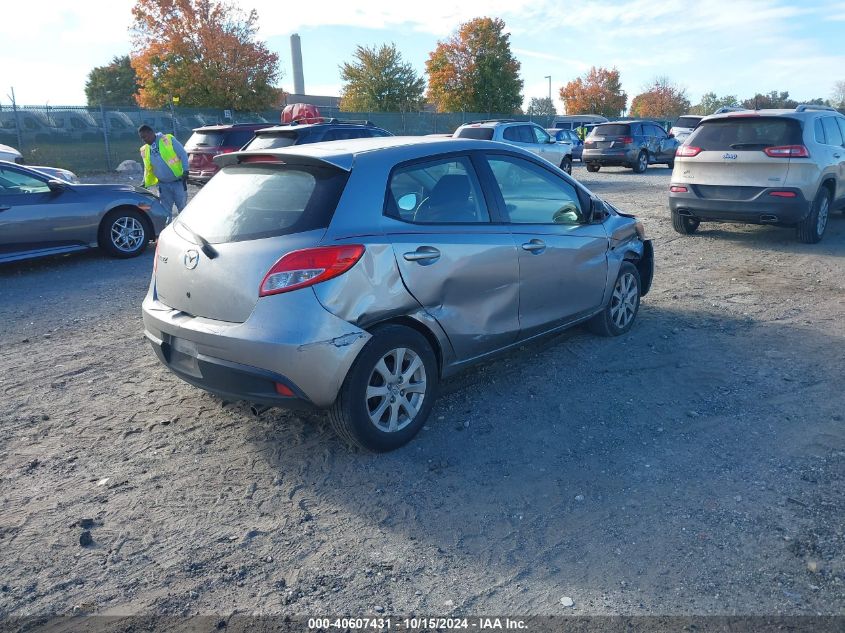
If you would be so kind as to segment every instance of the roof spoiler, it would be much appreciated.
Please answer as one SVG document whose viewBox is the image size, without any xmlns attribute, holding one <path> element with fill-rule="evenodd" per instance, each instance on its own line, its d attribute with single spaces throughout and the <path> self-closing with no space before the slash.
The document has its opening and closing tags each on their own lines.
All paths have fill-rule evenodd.
<svg viewBox="0 0 845 633">
<path fill-rule="evenodd" d="M 321 167 L 330 166 L 347 172 L 351 171 L 353 164 L 353 155 L 329 153 L 325 156 L 317 156 L 310 154 L 287 153 L 281 152 L 269 152 L 265 150 L 248 150 L 214 155 L 213 162 L 222 168 L 230 165 L 256 163 L 271 164 L 290 164 Z"/>
</svg>

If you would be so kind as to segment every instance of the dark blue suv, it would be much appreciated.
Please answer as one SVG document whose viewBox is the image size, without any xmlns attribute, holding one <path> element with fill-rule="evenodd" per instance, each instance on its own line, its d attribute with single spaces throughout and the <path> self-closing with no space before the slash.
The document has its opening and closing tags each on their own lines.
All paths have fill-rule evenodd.
<svg viewBox="0 0 845 633">
<path fill-rule="evenodd" d="M 275 149 L 295 145 L 328 141 L 375 137 L 392 136 L 390 132 L 375 126 L 370 121 L 355 121 L 330 118 L 318 123 L 292 123 L 256 130 L 255 135 L 242 149 L 246 150 L 267 149 Z"/>
</svg>

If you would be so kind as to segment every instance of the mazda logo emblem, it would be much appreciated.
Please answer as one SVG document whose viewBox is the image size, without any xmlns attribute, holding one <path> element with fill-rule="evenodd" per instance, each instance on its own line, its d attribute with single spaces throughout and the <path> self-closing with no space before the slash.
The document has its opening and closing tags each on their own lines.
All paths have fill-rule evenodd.
<svg viewBox="0 0 845 633">
<path fill-rule="evenodd" d="M 187 269 L 193 269 L 197 266 L 199 259 L 199 253 L 195 250 L 192 249 L 187 251 L 184 255 L 184 264 Z"/>
</svg>

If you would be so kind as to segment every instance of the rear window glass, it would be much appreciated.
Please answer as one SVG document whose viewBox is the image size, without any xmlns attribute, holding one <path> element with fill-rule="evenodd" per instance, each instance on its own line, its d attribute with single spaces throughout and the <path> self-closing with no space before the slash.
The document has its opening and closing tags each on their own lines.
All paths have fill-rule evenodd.
<svg viewBox="0 0 845 633">
<path fill-rule="evenodd" d="M 298 136 L 296 132 L 281 132 L 283 133 L 260 134 L 255 136 L 244 149 L 271 149 L 287 147 L 296 144 Z"/>
<path fill-rule="evenodd" d="M 253 130 L 232 130 L 225 133 L 224 146 L 236 147 L 240 148 L 250 141 L 254 135 Z"/>
<path fill-rule="evenodd" d="M 327 227 L 334 212 L 348 176 L 346 172 L 332 168 L 288 165 L 232 165 L 222 169 L 202 188 L 179 216 L 179 220 L 212 244 L 265 238 Z"/>
<path fill-rule="evenodd" d="M 734 117 L 705 121 L 692 133 L 687 142 L 706 151 L 741 150 L 755 150 L 773 146 L 792 145 L 802 144 L 802 132 L 800 124 L 797 120 L 781 117 Z"/>
<path fill-rule="evenodd" d="M 606 124 L 597 126 L 590 132 L 590 136 L 617 136 L 630 135 L 630 125 L 624 124 Z"/>
<path fill-rule="evenodd" d="M 689 116 L 691 117 L 680 117 L 674 122 L 674 127 L 689 128 L 695 128 L 698 124 L 702 117 Z"/>
<path fill-rule="evenodd" d="M 458 133 L 458 138 L 462 138 L 480 140 L 492 140 L 493 136 L 493 128 L 471 127 L 461 129 Z"/>
<path fill-rule="evenodd" d="M 194 132 L 185 145 L 186 148 L 191 147 L 219 147 L 223 144 L 224 136 L 225 136 L 223 132 Z"/>
</svg>

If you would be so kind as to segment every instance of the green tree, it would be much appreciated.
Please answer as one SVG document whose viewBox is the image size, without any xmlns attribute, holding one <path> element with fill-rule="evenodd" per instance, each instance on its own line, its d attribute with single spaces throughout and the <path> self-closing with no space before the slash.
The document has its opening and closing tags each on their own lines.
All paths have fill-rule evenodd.
<svg viewBox="0 0 845 633">
<path fill-rule="evenodd" d="M 395 44 L 385 45 L 375 48 L 357 46 L 352 63 L 345 63 L 340 66 L 341 77 L 344 82 L 341 95 L 341 110 L 355 112 L 389 112 L 418 110 L 422 104 L 425 87 L 425 82 L 415 71 L 410 63 L 405 63 Z"/>
<path fill-rule="evenodd" d="M 513 55 L 510 46 L 509 35 L 505 33 L 505 22 L 498 18 L 481 17 L 461 24 L 457 31 L 445 41 L 439 41 L 435 50 L 430 53 L 426 65 L 428 76 L 428 98 L 442 112 L 458 112 L 514 113 L 519 109 L 523 100 L 521 92 L 524 82 L 519 78 L 520 64 Z"/>
<path fill-rule="evenodd" d="M 798 104 L 798 102 L 790 98 L 788 91 L 772 91 L 767 94 L 762 94 L 758 93 L 754 96 L 743 101 L 742 107 L 750 109 L 777 109 L 781 108 L 790 109 L 795 108 Z"/>
<path fill-rule="evenodd" d="M 88 106 L 97 106 L 101 105 L 114 106 L 137 106 L 135 95 L 138 89 L 137 75 L 131 65 L 129 55 L 114 57 L 111 63 L 104 66 L 95 67 L 89 72 L 85 87 L 85 92 Z"/>
<path fill-rule="evenodd" d="M 616 68 L 610 69 L 592 67 L 585 75 L 567 83 L 560 91 L 560 97 L 564 102 L 567 114 L 596 114 L 611 118 L 618 117 L 625 109 L 627 102 L 627 94 L 621 89 L 620 72 Z"/>
<path fill-rule="evenodd" d="M 845 80 L 842 80 L 835 82 L 831 96 L 831 102 L 834 107 L 840 108 L 845 108 Z"/>
<path fill-rule="evenodd" d="M 690 113 L 702 116 L 706 116 L 711 114 L 721 107 L 740 107 L 739 100 L 733 95 L 726 95 L 722 97 L 718 97 L 715 92 L 709 92 L 702 95 L 700 102 L 691 108 Z"/>
<path fill-rule="evenodd" d="M 547 97 L 542 98 L 532 98 L 526 113 L 531 116 L 553 116 L 557 114 L 553 101 Z"/>
<path fill-rule="evenodd" d="M 139 79 L 138 103 L 145 107 L 160 107 L 178 95 L 181 106 L 228 108 L 245 111 L 253 111 L 278 107 L 282 92 L 274 85 L 280 77 L 277 54 L 270 51 L 264 43 L 257 40 L 258 16 L 255 10 L 244 12 L 231 0 L 136 0 L 133 9 L 133 50 L 131 61 Z"/>
</svg>

